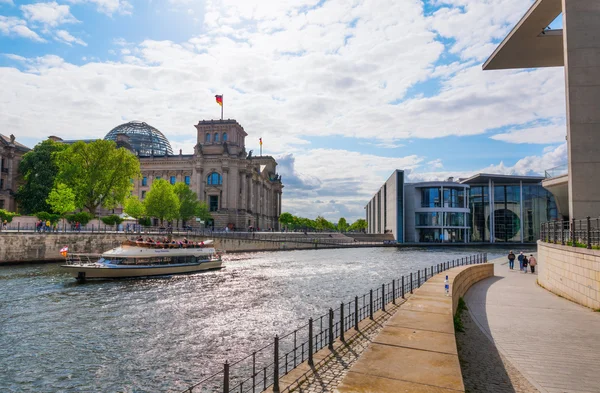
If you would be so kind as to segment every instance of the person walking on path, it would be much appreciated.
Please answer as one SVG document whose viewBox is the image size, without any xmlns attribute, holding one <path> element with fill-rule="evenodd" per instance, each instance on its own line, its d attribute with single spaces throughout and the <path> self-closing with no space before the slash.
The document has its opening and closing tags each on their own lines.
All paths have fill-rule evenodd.
<svg viewBox="0 0 600 393">
<path fill-rule="evenodd" d="M 516 257 L 512 250 L 511 250 L 508 255 L 509 265 L 509 269 L 512 270 L 514 269 L 514 262 Z"/>
<path fill-rule="evenodd" d="M 520 266 L 520 271 L 524 270 L 523 269 L 523 263 L 524 255 L 522 251 L 521 251 L 518 257 L 519 262 Z"/>
<path fill-rule="evenodd" d="M 535 267 L 537 264 L 537 262 L 533 254 L 531 254 L 529 260 L 529 265 L 531 269 L 531 273 L 534 274 L 535 274 Z"/>
<path fill-rule="evenodd" d="M 523 272 L 526 273 L 527 273 L 527 270 L 528 260 L 526 256 L 527 255 L 523 255 Z"/>
</svg>

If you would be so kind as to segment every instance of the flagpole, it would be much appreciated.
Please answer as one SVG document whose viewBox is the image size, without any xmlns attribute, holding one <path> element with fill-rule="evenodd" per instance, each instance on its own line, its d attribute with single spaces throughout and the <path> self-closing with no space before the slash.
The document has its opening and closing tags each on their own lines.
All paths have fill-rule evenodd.
<svg viewBox="0 0 600 393">
<path fill-rule="evenodd" d="M 223 99 L 224 95 L 221 95 L 222 99 L 221 108 L 221 120 L 223 120 L 223 109 L 224 101 Z"/>
</svg>

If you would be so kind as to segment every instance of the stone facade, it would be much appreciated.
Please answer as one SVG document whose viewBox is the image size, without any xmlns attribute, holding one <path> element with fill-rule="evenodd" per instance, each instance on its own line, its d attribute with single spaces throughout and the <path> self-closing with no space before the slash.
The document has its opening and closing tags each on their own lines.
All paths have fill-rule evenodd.
<svg viewBox="0 0 600 393">
<path fill-rule="evenodd" d="M 14 197 L 18 187 L 18 166 L 24 154 L 31 149 L 15 141 L 14 135 L 6 136 L 0 134 L 0 209 L 5 209 L 9 211 L 17 211 L 17 205 Z"/>
<path fill-rule="evenodd" d="M 541 286 L 554 293 L 582 305 L 595 309 L 600 309 L 600 250 L 593 250 L 547 243 L 538 241 L 538 281 Z"/>
<path fill-rule="evenodd" d="M 133 193 L 143 200 L 153 181 L 161 178 L 171 182 L 184 182 L 208 205 L 214 220 L 215 228 L 245 229 L 250 226 L 262 229 L 279 229 L 278 217 L 281 213 L 282 181 L 276 170 L 277 163 L 272 156 L 255 156 L 246 153 L 245 142 L 246 133 L 241 125 L 234 120 L 210 120 L 199 122 L 195 127 L 197 131 L 197 142 L 193 154 L 187 155 L 182 154 L 161 156 L 139 157 L 143 177 L 136 181 Z"/>
</svg>

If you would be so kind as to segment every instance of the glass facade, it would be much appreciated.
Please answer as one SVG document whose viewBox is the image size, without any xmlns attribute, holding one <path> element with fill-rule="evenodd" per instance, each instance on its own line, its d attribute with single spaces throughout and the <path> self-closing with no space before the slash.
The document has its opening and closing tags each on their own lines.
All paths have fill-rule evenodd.
<svg viewBox="0 0 600 393">
<path fill-rule="evenodd" d="M 436 212 L 420 212 L 416 214 L 416 226 L 442 226 L 442 221 L 441 217 L 442 213 Z"/>
<path fill-rule="evenodd" d="M 113 129 L 105 136 L 104 140 L 112 140 L 118 143 L 118 135 L 123 134 L 127 136 L 128 140 L 123 146 L 128 148 L 140 156 L 151 156 L 155 155 L 160 156 L 169 155 L 173 155 L 173 151 L 169 141 L 159 130 L 143 122 L 130 122 L 118 126 Z"/>
<path fill-rule="evenodd" d="M 444 207 L 455 208 L 465 208 L 464 202 L 465 192 L 464 188 L 457 189 L 455 188 L 444 188 L 443 193 Z"/>
<path fill-rule="evenodd" d="M 464 227 L 465 225 L 465 213 L 459 212 L 445 212 L 444 215 L 444 226 L 451 227 Z"/>
<path fill-rule="evenodd" d="M 441 189 L 438 187 L 431 188 L 421 188 L 421 207 L 426 207 L 424 208 L 431 207 L 429 208 L 437 207 L 441 207 Z"/>
<path fill-rule="evenodd" d="M 454 243 L 458 242 L 463 243 L 465 239 L 464 238 L 465 229 L 451 229 L 432 228 L 428 229 L 419 229 L 419 242 L 445 242 Z"/>
</svg>

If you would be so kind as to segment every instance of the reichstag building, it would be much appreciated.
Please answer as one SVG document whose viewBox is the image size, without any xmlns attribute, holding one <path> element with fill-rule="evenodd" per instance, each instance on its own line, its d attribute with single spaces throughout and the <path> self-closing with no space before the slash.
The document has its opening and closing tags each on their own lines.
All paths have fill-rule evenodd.
<svg viewBox="0 0 600 393">
<path fill-rule="evenodd" d="M 184 181 L 208 206 L 214 221 L 215 229 L 246 229 L 251 226 L 262 229 L 279 229 L 278 218 L 281 212 L 282 181 L 276 170 L 277 162 L 272 156 L 256 156 L 245 150 L 245 139 L 248 134 L 236 120 L 204 120 L 195 125 L 197 133 L 197 143 L 192 154 L 174 154 L 170 142 L 159 130 L 143 122 L 130 122 L 117 126 L 106 135 L 104 139 L 115 141 L 119 147 L 126 147 L 139 157 L 142 177 L 134 183 L 133 194 L 143 200 L 155 180 L 164 179 L 173 184 Z M 71 143 L 76 141 L 65 141 L 57 137 L 50 137 L 56 141 Z"/>
</svg>

